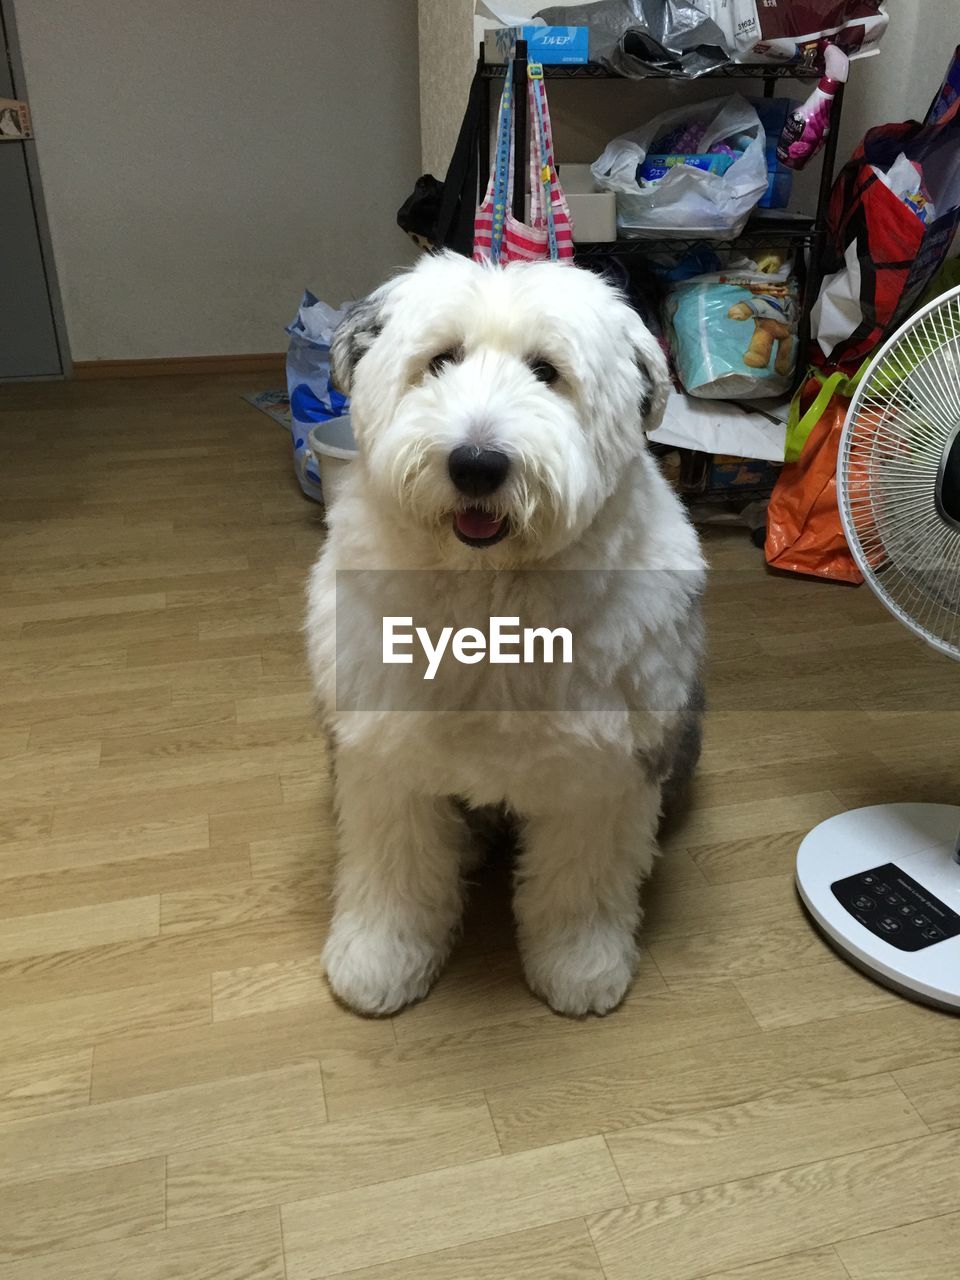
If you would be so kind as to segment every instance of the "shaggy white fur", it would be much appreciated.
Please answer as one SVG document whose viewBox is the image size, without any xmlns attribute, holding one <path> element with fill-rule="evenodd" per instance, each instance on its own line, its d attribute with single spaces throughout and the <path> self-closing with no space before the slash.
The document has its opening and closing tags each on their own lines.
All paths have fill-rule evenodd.
<svg viewBox="0 0 960 1280">
<path fill-rule="evenodd" d="M 661 416 L 668 379 L 662 352 L 639 318 L 616 291 L 590 272 L 549 262 L 492 268 L 445 254 L 428 257 L 357 306 L 334 339 L 334 375 L 350 396 L 359 453 L 328 516 L 331 530 L 309 581 L 308 650 L 317 691 L 334 743 L 340 850 L 335 917 L 324 954 L 329 981 L 339 998 L 361 1012 L 387 1014 L 426 994 L 448 954 L 461 914 L 469 841 L 462 807 L 504 806 L 517 821 L 520 841 L 514 906 L 525 973 L 532 989 L 562 1014 L 606 1013 L 621 1001 L 635 971 L 640 882 L 652 868 L 663 784 L 690 770 L 698 749 L 700 634 L 698 602 L 705 571 L 695 532 L 645 446 L 643 428 Z M 390 710 L 388 674 L 369 638 L 384 612 L 410 614 L 433 635 L 467 614 L 561 619 L 575 637 L 575 665 L 523 668 L 537 710 L 514 710 L 516 667 L 466 666 L 420 691 L 422 710 Z M 463 445 L 507 456 L 508 470 L 490 494 L 470 497 L 455 485 L 449 455 Z M 381 592 L 354 593 L 336 616 L 338 570 L 376 570 Z M 336 662 L 339 654 L 372 653 L 368 661 Z"/>
</svg>

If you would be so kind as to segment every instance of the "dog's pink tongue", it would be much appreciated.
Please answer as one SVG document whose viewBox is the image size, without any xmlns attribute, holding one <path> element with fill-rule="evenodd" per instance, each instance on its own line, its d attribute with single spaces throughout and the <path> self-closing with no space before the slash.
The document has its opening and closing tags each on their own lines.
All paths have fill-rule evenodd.
<svg viewBox="0 0 960 1280">
<path fill-rule="evenodd" d="M 504 520 L 476 506 L 455 512 L 455 519 L 456 527 L 466 537 L 477 539 L 485 539 L 495 536 L 500 530 Z"/>
</svg>

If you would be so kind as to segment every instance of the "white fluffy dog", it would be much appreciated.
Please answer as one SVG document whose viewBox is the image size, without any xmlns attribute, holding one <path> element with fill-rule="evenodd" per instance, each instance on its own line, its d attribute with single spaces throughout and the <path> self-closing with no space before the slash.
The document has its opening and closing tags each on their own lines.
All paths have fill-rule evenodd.
<svg viewBox="0 0 960 1280">
<path fill-rule="evenodd" d="M 362 1013 L 387 1014 L 427 994 L 449 951 L 461 916 L 472 812 L 491 807 L 510 816 L 519 842 L 514 905 L 525 973 L 531 988 L 561 1014 L 605 1013 L 622 1001 L 635 971 L 640 882 L 651 870 L 664 790 L 685 782 L 699 751 L 702 558 L 695 532 L 645 446 L 644 426 L 660 420 L 668 374 L 657 342 L 617 291 L 589 271 L 554 263 L 485 267 L 447 253 L 426 258 L 355 307 L 333 341 L 333 376 L 352 397 L 352 419 L 359 450 L 330 512 L 330 534 L 310 577 L 307 634 L 312 672 L 334 747 L 340 846 L 335 915 L 324 955 L 329 982 L 341 1000 Z M 409 615 L 432 636 L 464 617 L 467 602 L 472 615 L 562 620 L 575 638 L 574 664 L 525 667 L 519 684 L 508 684 L 503 666 L 465 665 L 432 684 L 419 678 L 417 709 L 393 710 L 380 645 L 381 612 Z M 342 570 L 374 570 L 382 589 L 337 596 Z"/>
</svg>

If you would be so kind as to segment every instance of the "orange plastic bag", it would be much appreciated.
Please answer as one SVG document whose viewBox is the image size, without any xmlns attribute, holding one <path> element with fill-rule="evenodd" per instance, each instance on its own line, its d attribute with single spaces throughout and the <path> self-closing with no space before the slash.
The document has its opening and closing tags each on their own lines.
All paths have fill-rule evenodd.
<svg viewBox="0 0 960 1280">
<path fill-rule="evenodd" d="M 837 501 L 836 474 L 840 438 L 849 401 L 847 396 L 833 395 L 811 430 L 798 460 L 784 465 L 773 491 L 768 508 L 765 559 L 773 567 L 795 573 L 860 584 L 863 579 L 844 538 Z M 820 380 L 811 377 L 803 388 L 800 402 L 812 402 L 821 390 Z"/>
</svg>

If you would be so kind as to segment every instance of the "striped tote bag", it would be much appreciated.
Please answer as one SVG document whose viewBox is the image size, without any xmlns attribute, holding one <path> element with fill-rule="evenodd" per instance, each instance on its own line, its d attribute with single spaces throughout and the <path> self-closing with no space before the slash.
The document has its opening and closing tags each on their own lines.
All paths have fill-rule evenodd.
<svg viewBox="0 0 960 1280">
<path fill-rule="evenodd" d="M 512 211 L 516 163 L 513 122 L 512 60 L 506 71 L 497 122 L 496 152 L 486 193 L 476 213 L 473 258 L 503 264 L 514 261 L 557 260 L 572 259 L 574 253 L 572 220 L 559 180 L 554 159 L 551 127 L 542 64 L 527 63 L 527 107 L 529 114 L 530 225 L 515 218 Z"/>
</svg>

